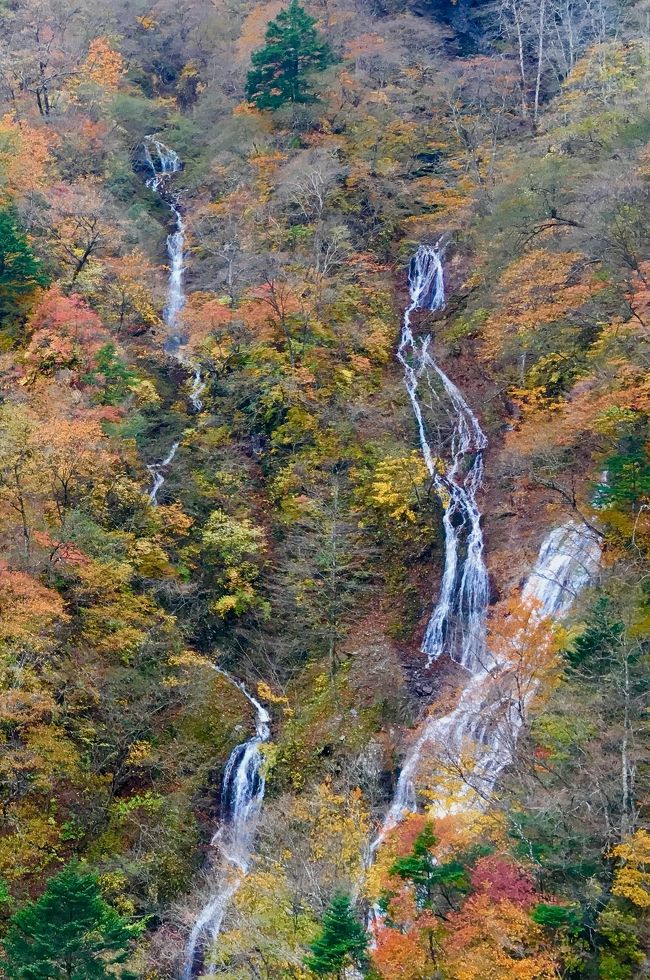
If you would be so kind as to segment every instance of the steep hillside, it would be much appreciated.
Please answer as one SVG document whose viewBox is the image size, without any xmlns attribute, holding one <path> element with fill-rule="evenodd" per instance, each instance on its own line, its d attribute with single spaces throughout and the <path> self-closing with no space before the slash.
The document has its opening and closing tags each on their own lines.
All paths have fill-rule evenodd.
<svg viewBox="0 0 650 980">
<path fill-rule="evenodd" d="M 644 4 L 528 1 L 246 3 L 232 0 L 97 4 L 14 0 L 0 7 L 0 367 L 1 933 L 6 977 L 280 978 L 341 977 L 471 980 L 645 977 L 650 895 L 646 730 L 650 509 L 648 27 Z"/>
</svg>

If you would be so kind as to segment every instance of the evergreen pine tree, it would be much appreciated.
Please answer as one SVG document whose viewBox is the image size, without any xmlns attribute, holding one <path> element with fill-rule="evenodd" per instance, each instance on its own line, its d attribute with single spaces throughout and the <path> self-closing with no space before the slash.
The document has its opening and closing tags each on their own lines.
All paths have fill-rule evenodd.
<svg viewBox="0 0 650 980">
<path fill-rule="evenodd" d="M 362 925 L 356 918 L 349 896 L 337 894 L 333 898 L 324 915 L 321 934 L 311 946 L 312 954 L 305 959 L 306 965 L 315 973 L 321 976 L 333 975 L 341 978 L 346 967 L 352 964 L 359 966 L 364 963 L 368 942 L 368 938 Z"/>
<path fill-rule="evenodd" d="M 620 508 L 629 508 L 635 511 L 650 494 L 650 461 L 646 447 L 646 433 L 626 439 L 618 453 L 609 457 L 605 463 L 607 479 L 596 487 L 596 501 L 602 507 L 614 506 Z"/>
<path fill-rule="evenodd" d="M 14 215 L 9 211 L 0 211 L 0 322 L 7 320 L 10 315 L 14 315 L 22 299 L 36 288 L 46 284 L 47 279 L 25 236 L 18 229 Z"/>
<path fill-rule="evenodd" d="M 434 891 L 437 887 L 443 889 L 448 893 L 454 890 L 462 892 L 469 890 L 466 873 L 462 864 L 455 860 L 439 864 L 431 852 L 437 841 L 431 822 L 426 824 L 414 842 L 411 854 L 396 860 L 390 870 L 390 874 L 412 882 L 415 891 L 416 901 L 420 908 L 431 908 L 434 903 Z"/>
<path fill-rule="evenodd" d="M 252 55 L 252 67 L 248 74 L 246 93 L 248 100 L 260 109 L 276 109 L 287 103 L 309 103 L 317 100 L 310 86 L 310 77 L 313 72 L 321 71 L 333 63 L 333 55 L 329 45 L 315 29 L 315 21 L 296 0 L 292 0 L 288 8 L 280 12 L 275 20 L 270 22 L 265 35 L 266 45 Z"/>
<path fill-rule="evenodd" d="M 121 965 L 129 958 L 131 941 L 142 930 L 142 926 L 131 924 L 103 900 L 95 874 L 85 872 L 74 862 L 49 881 L 45 892 L 36 902 L 29 902 L 12 917 L 4 943 L 6 960 L 1 964 L 5 975 L 12 980 L 35 980 L 42 978 L 53 980 L 101 980 L 105 978 L 127 980 L 136 976 Z"/>
</svg>

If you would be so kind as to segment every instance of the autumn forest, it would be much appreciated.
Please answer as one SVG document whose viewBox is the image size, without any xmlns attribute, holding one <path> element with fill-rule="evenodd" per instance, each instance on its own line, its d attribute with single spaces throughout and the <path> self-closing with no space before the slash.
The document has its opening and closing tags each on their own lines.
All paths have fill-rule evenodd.
<svg viewBox="0 0 650 980">
<path fill-rule="evenodd" d="M 650 10 L 645 0 L 0 0 L 0 976 L 13 980 L 194 980 L 212 976 L 228 980 L 628 980 L 650 976 L 650 852 L 647 701 L 650 637 Z"/>
</svg>

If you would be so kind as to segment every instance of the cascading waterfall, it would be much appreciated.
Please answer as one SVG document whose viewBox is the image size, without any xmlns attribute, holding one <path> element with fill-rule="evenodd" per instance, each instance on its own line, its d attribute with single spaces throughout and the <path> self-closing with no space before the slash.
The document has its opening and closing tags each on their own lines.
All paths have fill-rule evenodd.
<svg viewBox="0 0 650 980">
<path fill-rule="evenodd" d="M 435 363 L 430 353 L 431 336 L 415 339 L 411 329 L 411 314 L 418 309 L 441 310 L 445 302 L 441 247 L 420 246 L 409 267 L 410 304 L 405 311 L 398 355 L 405 371 L 405 382 L 417 424 L 423 456 L 444 507 L 445 562 L 439 599 L 430 618 L 422 648 L 430 662 L 444 651 L 468 670 L 470 675 L 454 710 L 442 717 L 429 717 L 407 753 L 392 801 L 380 831 L 370 848 L 370 857 L 406 813 L 417 810 L 416 778 L 425 751 L 434 749 L 441 760 L 455 767 L 469 746 L 473 755 L 469 772 L 462 772 L 463 785 L 452 806 L 440 804 L 433 811 L 440 816 L 489 799 L 498 777 L 511 760 L 514 743 L 524 720 L 521 707 L 499 681 L 510 665 L 498 664 L 486 648 L 486 620 L 489 597 L 487 573 L 483 556 L 483 539 L 476 496 L 481 486 L 483 471 L 482 453 L 488 443 L 477 420 L 458 389 Z M 559 618 L 567 613 L 574 599 L 596 574 L 601 550 L 594 531 L 572 521 L 551 531 L 541 546 L 537 562 L 522 591 L 522 602 L 534 604 L 536 618 Z M 430 406 L 441 405 L 440 385 L 448 399 L 445 408 L 452 424 L 449 460 L 443 464 L 435 458 L 427 437 L 420 392 L 423 388 L 434 399 Z"/>
<path fill-rule="evenodd" d="M 442 245 L 424 245 L 419 247 L 409 266 L 410 305 L 405 310 L 397 356 L 404 369 L 405 383 L 417 424 L 423 457 L 443 507 L 443 523 L 445 539 L 445 561 L 440 594 L 426 629 L 422 649 L 430 663 L 445 651 L 470 672 L 485 664 L 485 619 L 489 593 L 480 514 L 476 499 L 483 478 L 483 453 L 488 443 L 476 417 L 458 389 L 436 363 L 430 354 L 431 336 L 415 338 L 411 326 L 411 316 L 417 310 L 441 311 L 445 304 L 444 271 L 442 261 Z M 432 407 L 443 407 L 451 426 L 446 459 L 442 461 L 432 452 L 423 411 L 423 398 L 427 399 Z"/>
<path fill-rule="evenodd" d="M 191 369 L 193 374 L 189 395 L 189 400 L 195 412 L 201 412 L 203 405 L 200 397 L 206 386 L 198 366 L 189 362 L 183 352 L 184 338 L 180 328 L 179 318 L 185 304 L 184 280 L 185 264 L 185 228 L 178 195 L 167 191 L 168 178 L 182 170 L 182 162 L 178 154 L 154 135 L 146 136 L 143 144 L 145 158 L 152 175 L 146 180 L 146 185 L 163 199 L 174 216 L 175 230 L 167 236 L 166 244 L 169 261 L 169 272 L 167 298 L 163 313 L 163 320 L 168 332 L 163 346 L 165 351 L 177 359 L 182 365 Z M 165 481 L 165 474 L 173 461 L 179 446 L 176 441 L 163 461 L 147 466 L 153 480 L 149 496 L 152 503 L 156 505 L 159 492 Z"/>
<path fill-rule="evenodd" d="M 158 502 L 157 497 L 160 490 L 165 481 L 164 473 L 172 463 L 180 444 L 177 440 L 173 444 L 168 454 L 161 462 L 147 465 L 147 469 L 152 477 L 152 487 L 149 493 L 149 498 L 152 504 L 156 506 Z"/>
<path fill-rule="evenodd" d="M 214 886 L 207 901 L 201 910 L 190 933 L 186 947 L 183 980 L 192 980 L 200 968 L 209 975 L 215 972 L 213 968 L 202 966 L 206 948 L 218 938 L 225 913 L 231 900 L 249 869 L 256 822 L 264 799 L 265 783 L 261 746 L 270 738 L 270 718 L 266 709 L 249 693 L 245 687 L 219 668 L 213 667 L 241 691 L 256 711 L 256 733 L 251 739 L 235 747 L 228 760 L 223 776 L 221 799 L 221 823 L 211 842 L 218 855 L 208 870 L 214 873 Z"/>
<path fill-rule="evenodd" d="M 184 286 L 184 259 L 185 227 L 179 204 L 178 196 L 167 191 L 167 179 L 182 170 L 182 162 L 178 154 L 155 136 L 146 136 L 143 144 L 146 160 L 152 172 L 152 176 L 146 181 L 146 186 L 162 197 L 174 216 L 175 222 L 175 230 L 167 236 L 167 250 L 170 262 L 167 300 L 163 313 L 163 320 L 169 332 L 165 342 L 165 350 L 177 356 L 183 340 L 179 330 L 179 316 L 185 303 Z"/>
<path fill-rule="evenodd" d="M 270 738 L 270 715 L 262 705 L 245 687 L 216 665 L 211 666 L 241 691 L 256 712 L 255 736 L 235 747 L 228 760 L 222 781 L 220 826 L 210 842 L 217 856 L 211 860 L 208 869 L 214 882 L 209 898 L 201 910 L 190 932 L 185 952 L 183 980 L 191 980 L 202 967 L 206 948 L 217 939 L 229 903 L 248 871 L 256 823 L 264 799 L 265 783 L 261 746 Z M 170 265 L 167 300 L 163 316 L 168 332 L 164 349 L 194 373 L 188 399 L 197 413 L 203 408 L 201 396 L 206 386 L 198 366 L 188 361 L 183 352 L 184 339 L 180 329 L 179 317 L 185 303 L 184 284 L 184 260 L 185 228 L 178 197 L 169 193 L 166 186 L 167 178 L 181 170 L 182 163 L 178 155 L 155 136 L 147 136 L 144 142 L 145 157 L 152 174 L 146 185 L 163 198 L 175 217 L 175 231 L 166 237 Z M 147 466 L 153 481 L 149 497 L 154 505 L 179 447 L 179 442 L 175 442 L 163 461 Z M 207 974 L 215 972 L 208 966 Z"/>
</svg>

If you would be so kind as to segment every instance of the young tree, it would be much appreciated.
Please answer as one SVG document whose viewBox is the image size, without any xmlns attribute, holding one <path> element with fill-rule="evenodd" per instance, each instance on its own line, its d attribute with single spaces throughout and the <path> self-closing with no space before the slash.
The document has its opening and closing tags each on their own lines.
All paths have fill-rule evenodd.
<svg viewBox="0 0 650 980">
<path fill-rule="evenodd" d="M 431 823 L 426 823 L 423 829 L 414 842 L 411 853 L 396 860 L 390 870 L 390 874 L 413 884 L 417 909 L 436 909 L 442 904 L 453 908 L 456 895 L 467 891 L 469 886 L 465 868 L 456 860 L 440 863 L 431 851 L 438 842 Z M 444 902 L 440 903 L 439 898 L 443 898 Z"/>
<path fill-rule="evenodd" d="M 50 881 L 44 894 L 35 902 L 28 902 L 12 919 L 4 943 L 7 959 L 2 965 L 5 975 L 14 980 L 26 980 L 37 977 L 60 978 L 67 980 L 87 980 L 119 977 L 123 980 L 136 976 L 123 966 L 130 954 L 130 942 L 142 930 L 139 925 L 131 924 L 103 900 L 95 874 L 84 872 L 79 865 L 72 863 Z"/>
<path fill-rule="evenodd" d="M 323 70 L 333 63 L 334 58 L 330 47 L 315 28 L 316 21 L 297 2 L 293 0 L 288 8 L 280 12 L 275 20 L 271 21 L 266 32 L 266 45 L 252 55 L 252 67 L 248 74 L 246 93 L 248 100 L 260 109 L 276 109 L 287 103 L 311 103 L 317 99 L 310 87 L 310 78 L 312 73 Z"/>
<path fill-rule="evenodd" d="M 324 915 L 321 934 L 311 945 L 312 955 L 305 959 L 306 965 L 315 973 L 321 976 L 332 976 L 343 978 L 347 967 L 353 964 L 359 966 L 364 962 L 368 943 L 368 939 L 361 923 L 357 920 L 349 897 L 338 893 L 333 898 Z"/>
</svg>

